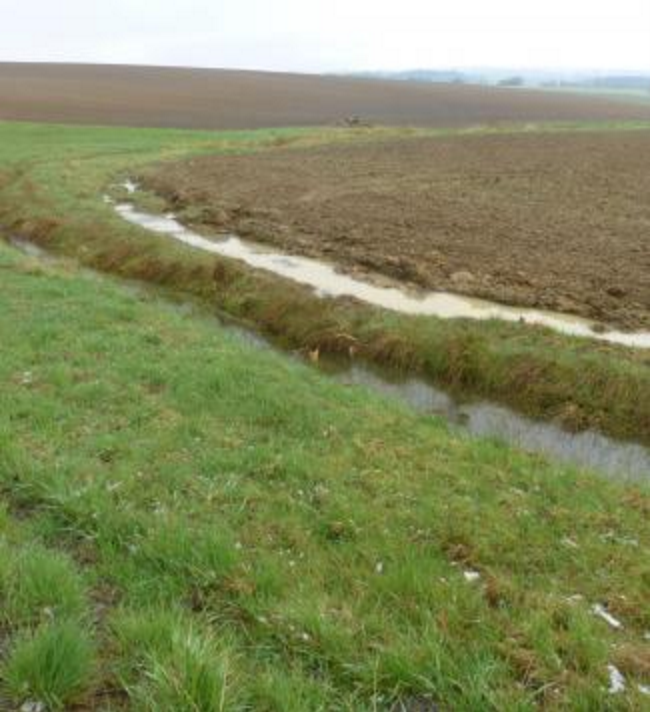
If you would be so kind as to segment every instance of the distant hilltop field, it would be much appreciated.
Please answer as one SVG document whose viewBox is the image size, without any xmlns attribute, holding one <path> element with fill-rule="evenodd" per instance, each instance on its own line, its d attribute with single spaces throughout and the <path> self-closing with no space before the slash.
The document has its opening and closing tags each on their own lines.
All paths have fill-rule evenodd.
<svg viewBox="0 0 650 712">
<path fill-rule="evenodd" d="M 399 82 L 375 78 L 341 77 L 226 70 L 93 65 L 0 63 L 0 120 L 87 124 L 215 129 L 248 129 L 268 127 L 333 125 L 353 121 L 363 125 L 374 124 L 431 127 L 456 127 L 519 122 L 650 121 L 650 105 L 619 102 L 603 97 L 500 87 L 404 81 Z"/>
</svg>

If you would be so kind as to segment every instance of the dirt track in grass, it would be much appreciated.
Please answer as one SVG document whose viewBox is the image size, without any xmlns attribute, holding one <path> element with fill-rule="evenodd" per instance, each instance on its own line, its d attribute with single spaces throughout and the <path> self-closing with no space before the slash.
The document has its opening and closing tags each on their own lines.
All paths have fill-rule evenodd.
<svg viewBox="0 0 650 712">
<path fill-rule="evenodd" d="M 148 67 L 0 63 L 0 120 L 211 129 L 246 129 L 271 127 L 332 125 L 354 115 L 375 124 L 435 127 L 455 127 L 518 122 L 562 122 L 650 120 L 650 107 L 596 97 L 488 87 L 431 84 L 306 75 L 225 70 Z"/>
<path fill-rule="evenodd" d="M 553 309 L 628 328 L 650 328 L 650 131 L 463 136 L 448 138 L 417 138 L 304 148 L 283 148 L 245 156 L 208 156 L 179 162 L 145 174 L 145 182 L 193 223 L 279 246 L 289 252 L 328 259 L 351 273 L 377 272 L 426 289 L 446 289 L 507 303 Z"/>
</svg>

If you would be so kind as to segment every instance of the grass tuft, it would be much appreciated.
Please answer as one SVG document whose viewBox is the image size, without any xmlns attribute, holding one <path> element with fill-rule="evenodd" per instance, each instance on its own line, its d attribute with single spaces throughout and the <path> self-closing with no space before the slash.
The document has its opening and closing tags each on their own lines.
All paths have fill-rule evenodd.
<svg viewBox="0 0 650 712">
<path fill-rule="evenodd" d="M 179 710 L 190 712 L 213 712 L 236 709 L 236 693 L 230 652 L 224 644 L 219 642 L 207 631 L 198 632 L 194 624 L 186 617 L 165 611 L 153 612 L 127 616 L 115 622 L 116 634 L 121 645 L 123 657 L 132 662 L 131 669 L 123 672 L 124 684 L 135 707 L 163 712 L 175 712 Z"/>
<path fill-rule="evenodd" d="M 35 632 L 21 636 L 14 643 L 1 672 L 7 692 L 18 704 L 27 700 L 37 700 L 52 709 L 61 709 L 66 705 L 78 700 L 90 687 L 94 671 L 94 647 L 86 631 L 73 622 L 65 621 L 38 628 Z"/>
<path fill-rule="evenodd" d="M 0 621 L 7 626 L 34 626 L 41 623 L 57 619 L 81 619 L 86 615 L 87 609 L 84 584 L 72 561 L 63 554 L 46 550 L 38 544 L 32 544 L 21 549 L 13 550 L 0 543 Z"/>
</svg>

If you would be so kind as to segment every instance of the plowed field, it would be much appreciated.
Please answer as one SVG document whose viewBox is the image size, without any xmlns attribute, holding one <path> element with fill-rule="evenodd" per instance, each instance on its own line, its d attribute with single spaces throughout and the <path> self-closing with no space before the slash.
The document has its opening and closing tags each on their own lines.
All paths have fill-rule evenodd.
<svg viewBox="0 0 650 712">
<path fill-rule="evenodd" d="M 637 106 L 601 98 L 483 87 L 427 84 L 306 75 L 218 70 L 111 66 L 0 63 L 0 120 L 211 129 L 244 129 L 268 127 L 332 125 L 354 115 L 375 124 L 435 127 L 456 127 L 513 122 L 650 120 L 650 106 Z"/>
<path fill-rule="evenodd" d="M 167 165 L 145 177 L 146 183 L 178 209 L 192 208 L 187 214 L 196 223 L 276 245 L 289 252 L 326 258 L 350 272 L 377 272 L 431 289 L 446 289 L 511 303 L 574 313 L 625 327 L 650 327 L 650 132 L 569 133 L 467 136 L 442 139 L 419 138 L 304 148 L 282 148 L 245 156 L 209 156 Z"/>
</svg>

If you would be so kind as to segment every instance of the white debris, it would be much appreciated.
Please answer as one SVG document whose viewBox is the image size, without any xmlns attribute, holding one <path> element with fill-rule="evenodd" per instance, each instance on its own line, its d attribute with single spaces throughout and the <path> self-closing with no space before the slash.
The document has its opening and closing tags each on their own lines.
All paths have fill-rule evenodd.
<svg viewBox="0 0 650 712">
<path fill-rule="evenodd" d="M 597 604 L 592 607 L 592 612 L 596 615 L 600 617 L 608 623 L 612 627 L 616 629 L 622 628 L 622 623 L 613 616 L 600 604 Z"/>
<path fill-rule="evenodd" d="M 581 594 L 575 594 L 565 599 L 570 603 L 577 603 L 585 599 L 584 598 Z"/>
<path fill-rule="evenodd" d="M 568 537 L 564 537 L 561 542 L 566 546 L 570 548 L 577 549 L 579 548 L 578 544 L 572 539 Z"/>
<path fill-rule="evenodd" d="M 375 572 L 378 574 L 382 574 L 384 570 L 384 565 L 381 561 L 377 563 L 375 567 Z"/>
<path fill-rule="evenodd" d="M 650 685 L 645 685 L 639 684 L 638 687 L 639 692 L 644 695 L 649 696 L 650 696 Z"/>
<path fill-rule="evenodd" d="M 20 712 L 45 712 L 46 708 L 45 704 L 40 701 L 33 701 L 27 700 L 20 708 Z"/>
<path fill-rule="evenodd" d="M 620 537 L 616 536 L 614 532 L 611 531 L 601 536 L 601 540 L 605 542 L 610 542 L 623 545 L 638 547 L 639 543 L 638 539 L 630 537 Z"/>
<path fill-rule="evenodd" d="M 25 371 L 22 375 L 21 381 L 22 385 L 28 385 L 32 384 L 33 380 L 33 375 L 31 371 Z"/>
<path fill-rule="evenodd" d="M 610 694 L 617 694 L 624 691 L 626 687 L 625 679 L 621 672 L 613 665 L 609 664 L 608 668 L 610 683 L 608 690 Z"/>
<path fill-rule="evenodd" d="M 129 179 L 129 180 L 124 181 L 123 186 L 129 194 L 131 194 L 135 193 L 138 189 L 138 185 L 133 181 Z"/>
<path fill-rule="evenodd" d="M 464 572 L 464 577 L 466 581 L 470 582 L 474 582 L 480 579 L 480 573 L 476 571 L 470 570 Z"/>
<path fill-rule="evenodd" d="M 650 631 L 649 631 L 644 634 L 644 639 L 650 641 Z"/>
</svg>

